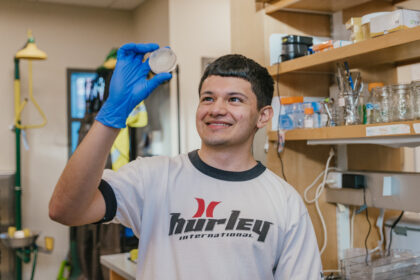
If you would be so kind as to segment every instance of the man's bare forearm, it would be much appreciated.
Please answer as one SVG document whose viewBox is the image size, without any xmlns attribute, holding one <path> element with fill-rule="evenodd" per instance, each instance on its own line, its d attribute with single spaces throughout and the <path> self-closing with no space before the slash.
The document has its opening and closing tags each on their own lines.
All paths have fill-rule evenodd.
<svg viewBox="0 0 420 280">
<path fill-rule="evenodd" d="M 67 164 L 56 186 L 49 205 L 49 214 L 52 219 L 61 223 L 69 225 L 77 225 L 95 222 L 101 219 L 105 213 L 105 204 L 98 190 L 98 188 L 110 149 L 114 141 L 118 134 L 119 129 L 108 127 L 96 121 L 95 122 Z"/>
</svg>

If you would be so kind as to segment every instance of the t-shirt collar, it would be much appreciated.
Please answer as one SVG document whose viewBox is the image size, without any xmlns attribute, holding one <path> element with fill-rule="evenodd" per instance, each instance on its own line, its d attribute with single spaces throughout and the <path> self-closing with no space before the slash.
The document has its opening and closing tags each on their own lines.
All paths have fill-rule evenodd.
<svg viewBox="0 0 420 280">
<path fill-rule="evenodd" d="M 193 166 L 201 172 L 211 177 L 222 180 L 229 181 L 245 181 L 253 179 L 259 176 L 265 171 L 266 167 L 258 161 L 256 165 L 252 168 L 248 170 L 244 171 L 237 172 L 231 171 L 226 171 L 221 169 L 215 168 L 209 165 L 202 161 L 198 154 L 198 150 L 194 150 L 189 153 L 188 156 Z"/>
</svg>

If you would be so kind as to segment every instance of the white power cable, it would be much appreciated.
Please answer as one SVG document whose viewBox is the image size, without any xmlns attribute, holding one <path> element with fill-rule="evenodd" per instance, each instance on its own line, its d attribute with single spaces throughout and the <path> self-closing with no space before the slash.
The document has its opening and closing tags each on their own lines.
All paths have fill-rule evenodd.
<svg viewBox="0 0 420 280">
<path fill-rule="evenodd" d="M 329 171 L 336 170 L 336 168 L 329 168 L 329 165 L 331 160 L 334 155 L 334 153 L 333 149 L 330 149 L 328 160 L 327 159 L 325 170 L 321 172 L 313 182 L 305 189 L 304 194 L 304 199 L 307 204 L 314 203 L 318 214 L 320 218 L 323 229 L 324 236 L 323 245 L 320 250 L 320 254 L 322 255 L 326 247 L 327 241 L 327 231 L 324 218 L 319 207 L 319 203 L 318 201 L 324 189 L 327 177 Z M 312 199 L 308 199 L 307 194 L 309 191 L 316 183 L 323 175 L 323 179 L 322 183 L 317 186 L 315 193 L 315 197 Z"/>
<path fill-rule="evenodd" d="M 385 210 L 381 207 L 380 214 L 377 219 L 376 224 L 376 228 L 377 226 L 380 235 L 380 239 L 378 242 L 378 246 L 373 249 L 369 250 L 369 254 L 377 251 L 381 251 L 383 250 L 382 246 L 383 246 L 384 239 L 383 230 L 383 226 Z M 350 240 L 351 248 L 354 248 L 354 223 L 355 217 L 357 214 L 357 210 L 354 208 L 352 212 L 351 221 L 351 231 Z"/>
<path fill-rule="evenodd" d="M 351 218 L 351 227 L 350 244 L 351 248 L 354 248 L 354 222 L 356 214 L 356 209 L 357 208 L 353 207 Z"/>
<path fill-rule="evenodd" d="M 380 251 L 382 251 L 383 242 L 384 242 L 383 230 L 383 226 L 385 210 L 382 208 L 381 207 L 380 214 L 377 219 L 376 226 L 377 227 L 380 234 L 380 239 L 378 242 L 378 246 L 373 249 L 368 252 L 371 253 L 372 253 L 379 250 Z"/>
</svg>

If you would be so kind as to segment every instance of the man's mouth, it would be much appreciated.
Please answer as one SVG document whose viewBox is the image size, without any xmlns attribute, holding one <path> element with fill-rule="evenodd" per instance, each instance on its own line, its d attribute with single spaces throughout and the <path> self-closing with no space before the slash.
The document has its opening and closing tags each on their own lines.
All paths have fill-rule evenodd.
<svg viewBox="0 0 420 280">
<path fill-rule="evenodd" d="M 224 122 L 207 122 L 206 125 L 214 127 L 230 127 L 231 125 L 231 124 Z"/>
</svg>

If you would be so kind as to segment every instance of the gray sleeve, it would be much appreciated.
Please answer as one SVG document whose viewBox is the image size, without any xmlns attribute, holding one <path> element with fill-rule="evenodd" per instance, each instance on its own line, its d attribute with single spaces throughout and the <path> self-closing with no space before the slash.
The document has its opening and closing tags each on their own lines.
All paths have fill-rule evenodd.
<svg viewBox="0 0 420 280">
<path fill-rule="evenodd" d="M 282 250 L 278 264 L 275 271 L 274 279 L 278 280 L 283 279 L 294 279 L 298 280 L 315 279 L 322 279 L 322 266 L 316 237 L 309 215 L 306 210 L 305 210 L 296 223 L 292 224 L 288 231 L 284 233 L 282 244 Z"/>
<path fill-rule="evenodd" d="M 125 226 L 131 228 L 136 236 L 139 236 L 140 228 L 145 196 L 144 186 L 145 186 L 143 173 L 144 159 L 139 159 L 126 164 L 117 171 L 105 170 L 101 179 L 104 181 L 110 186 L 115 198 L 116 204 L 115 213 L 110 221 L 114 223 L 120 223 Z M 108 212 L 108 207 L 112 207 L 109 202 L 106 202 L 107 210 Z M 107 198 L 104 196 L 105 202 Z"/>
</svg>

